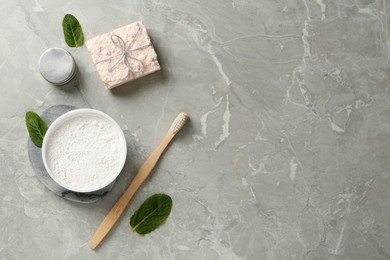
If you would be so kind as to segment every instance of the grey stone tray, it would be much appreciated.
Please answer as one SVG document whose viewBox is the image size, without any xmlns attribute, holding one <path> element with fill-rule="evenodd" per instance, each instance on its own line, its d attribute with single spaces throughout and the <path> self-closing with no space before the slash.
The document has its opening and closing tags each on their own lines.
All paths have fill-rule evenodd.
<svg viewBox="0 0 390 260">
<path fill-rule="evenodd" d="M 41 149 L 35 146 L 29 138 L 28 143 L 28 153 L 31 164 L 38 178 L 46 187 L 57 195 L 65 199 L 72 201 L 84 203 L 91 203 L 97 201 L 103 197 L 113 188 L 115 182 L 114 180 L 111 184 L 104 188 L 95 192 L 85 193 L 74 192 L 66 189 L 57 184 L 54 180 L 50 177 L 45 168 L 42 160 Z M 46 122 L 48 126 L 58 117 L 63 114 L 77 108 L 65 105 L 57 105 L 51 107 L 47 109 L 40 115 L 42 119 Z"/>
</svg>

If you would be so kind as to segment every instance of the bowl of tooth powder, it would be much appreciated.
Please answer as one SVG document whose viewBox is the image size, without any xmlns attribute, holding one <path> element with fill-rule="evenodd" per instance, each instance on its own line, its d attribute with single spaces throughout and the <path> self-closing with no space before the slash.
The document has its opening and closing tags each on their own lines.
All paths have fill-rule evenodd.
<svg viewBox="0 0 390 260">
<path fill-rule="evenodd" d="M 127 150 L 126 139 L 119 125 L 108 115 L 100 111 L 92 109 L 77 109 L 66 113 L 57 118 L 50 126 L 45 135 L 42 146 L 42 157 L 45 168 L 52 179 L 61 186 L 69 190 L 76 192 L 91 192 L 99 190 L 107 186 L 115 180 L 122 170 L 126 160 Z"/>
</svg>

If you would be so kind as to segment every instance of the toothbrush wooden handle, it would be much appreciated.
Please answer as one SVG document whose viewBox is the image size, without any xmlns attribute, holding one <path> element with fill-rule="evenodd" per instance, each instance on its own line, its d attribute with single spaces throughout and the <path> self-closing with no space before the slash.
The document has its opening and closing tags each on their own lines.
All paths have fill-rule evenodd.
<svg viewBox="0 0 390 260">
<path fill-rule="evenodd" d="M 133 180 L 127 189 L 124 193 L 118 200 L 104 219 L 93 236 L 89 244 L 91 249 L 95 249 L 105 237 L 109 232 L 118 220 L 124 211 L 134 195 L 143 183 L 148 177 L 152 171 L 160 157 L 174 136 L 174 133 L 169 131 L 165 136 L 157 148 L 153 152 L 140 168 Z"/>
</svg>

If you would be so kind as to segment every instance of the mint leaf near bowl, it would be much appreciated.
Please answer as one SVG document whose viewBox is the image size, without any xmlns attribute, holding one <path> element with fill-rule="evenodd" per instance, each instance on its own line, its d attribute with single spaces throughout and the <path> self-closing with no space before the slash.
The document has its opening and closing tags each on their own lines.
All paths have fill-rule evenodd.
<svg viewBox="0 0 390 260">
<path fill-rule="evenodd" d="M 145 200 L 138 210 L 135 211 L 130 220 L 130 225 L 134 231 L 141 235 L 149 233 L 153 231 L 163 223 L 165 222 L 169 215 L 172 207 L 172 201 L 171 197 L 165 194 L 155 194 Z"/>
<path fill-rule="evenodd" d="M 62 24 L 62 25 L 65 41 L 69 47 L 80 47 L 84 42 L 84 37 L 82 28 L 77 18 L 70 14 L 66 14 L 63 19 Z"/>
<path fill-rule="evenodd" d="M 43 139 L 48 128 L 45 122 L 41 119 L 39 115 L 32 111 L 28 111 L 25 116 L 25 120 L 26 124 L 31 140 L 37 147 L 41 148 L 42 146 Z"/>
</svg>

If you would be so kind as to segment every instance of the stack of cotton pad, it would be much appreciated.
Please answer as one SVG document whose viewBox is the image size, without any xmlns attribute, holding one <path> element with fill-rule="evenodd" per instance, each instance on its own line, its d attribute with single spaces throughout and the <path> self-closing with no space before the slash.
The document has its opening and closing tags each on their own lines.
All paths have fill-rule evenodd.
<svg viewBox="0 0 390 260">
<path fill-rule="evenodd" d="M 64 85 L 70 82 L 74 77 L 76 73 L 76 64 L 73 58 L 70 53 L 63 49 L 59 48 L 52 48 L 45 51 L 41 56 L 39 60 L 39 70 L 42 76 L 49 82 L 55 85 Z"/>
</svg>

